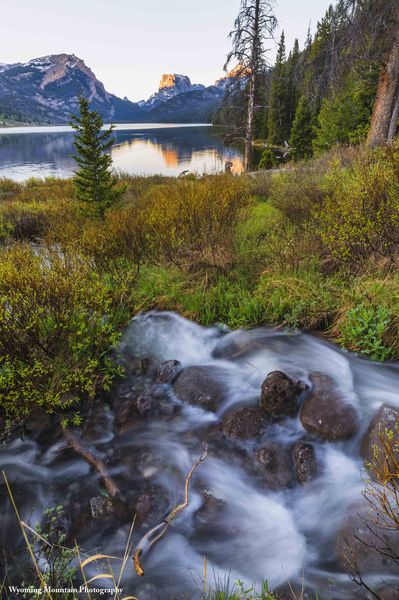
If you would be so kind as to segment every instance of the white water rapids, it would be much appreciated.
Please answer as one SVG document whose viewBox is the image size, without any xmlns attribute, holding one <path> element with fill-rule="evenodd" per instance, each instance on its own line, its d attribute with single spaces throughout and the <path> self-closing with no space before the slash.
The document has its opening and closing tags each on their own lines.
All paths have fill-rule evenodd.
<svg viewBox="0 0 399 600">
<path fill-rule="evenodd" d="M 122 357 L 151 357 L 159 361 L 177 359 L 183 366 L 208 365 L 220 367 L 228 397 L 215 413 L 185 405 L 165 418 L 144 419 L 131 429 L 118 430 L 111 409 L 104 412 L 98 436 L 94 430 L 90 443 L 127 495 L 145 482 L 162 490 L 166 502 L 163 516 L 182 499 L 186 475 L 201 452 L 209 431 L 217 427 L 220 417 L 235 404 L 255 404 L 259 397 L 261 384 L 270 371 L 281 370 L 293 379 L 309 383 L 309 374 L 316 371 L 330 375 L 349 401 L 357 407 L 361 418 L 360 432 L 348 442 L 318 442 L 315 453 L 320 467 L 319 476 L 306 484 L 279 491 L 270 490 L 245 470 L 245 462 L 229 447 L 213 452 L 211 444 L 208 456 L 196 471 L 191 485 L 189 506 L 176 519 L 166 534 L 143 559 L 145 577 L 138 578 L 129 560 L 122 583 L 127 596 L 135 594 L 139 600 L 163 600 L 201 597 L 204 555 L 208 566 L 208 586 L 212 587 L 214 579 L 235 581 L 240 578 L 247 586 L 267 580 L 271 589 L 289 581 L 300 584 L 303 580 L 319 593 L 319 598 L 349 599 L 366 597 L 338 566 L 335 557 L 335 542 L 346 508 L 361 497 L 363 464 L 359 454 L 360 441 L 375 411 L 383 402 L 399 408 L 399 369 L 397 365 L 379 365 L 344 352 L 314 336 L 264 328 L 247 331 L 227 332 L 218 327 L 204 328 L 171 313 L 148 313 L 135 319 L 124 334 L 120 349 Z M 62 504 L 70 506 L 98 494 L 99 479 L 83 459 L 71 453 L 60 453 L 63 442 L 58 438 L 46 442 L 25 437 L 0 447 L 0 467 L 8 474 L 22 517 L 34 525 L 46 507 Z M 93 526 L 86 526 L 79 542 L 87 551 L 100 551 L 122 557 L 130 525 L 128 521 L 116 524 L 98 522 Z M 281 444 L 292 443 L 305 434 L 298 418 L 287 418 L 268 427 L 265 436 Z M 2 488 L 0 501 L 6 505 L 0 517 L 3 546 L 19 538 L 18 525 Z M 204 490 L 216 497 L 221 508 L 205 526 L 197 514 L 203 503 Z M 149 527 L 144 525 L 135 531 L 133 538 L 136 543 Z M 23 544 L 15 541 L 15 556 L 23 552 Z M 251 443 L 245 443 L 241 452 L 251 452 Z M 179 402 L 169 391 L 170 404 Z M 246 348 L 246 352 L 236 352 L 236 348 Z"/>
</svg>

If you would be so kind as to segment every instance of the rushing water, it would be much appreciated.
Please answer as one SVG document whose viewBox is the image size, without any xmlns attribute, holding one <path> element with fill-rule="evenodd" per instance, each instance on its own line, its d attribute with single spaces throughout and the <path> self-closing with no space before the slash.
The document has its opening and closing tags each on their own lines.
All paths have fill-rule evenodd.
<svg viewBox="0 0 399 600">
<path fill-rule="evenodd" d="M 112 157 L 115 170 L 132 175 L 148 175 L 159 174 L 175 176 L 186 170 L 200 174 L 223 171 L 226 160 L 233 162 L 233 173 L 242 171 L 242 155 L 238 149 L 226 147 L 221 138 L 217 136 L 211 126 L 200 125 L 134 124 L 117 125 L 114 135 L 115 142 L 111 150 Z M 49 176 L 70 177 L 74 172 L 76 165 L 71 155 L 74 153 L 73 140 L 73 131 L 67 126 L 51 126 L 47 127 L 32 127 L 0 128 L 0 176 L 22 181 L 31 177 L 45 177 Z"/>
<path fill-rule="evenodd" d="M 317 460 L 321 466 L 319 476 L 307 484 L 276 492 L 263 485 L 245 469 L 245 463 L 230 445 L 223 448 L 210 445 L 208 457 L 198 468 L 193 479 L 189 505 L 173 523 L 163 539 L 144 557 L 145 576 L 140 580 L 129 560 L 123 581 L 125 592 L 136 595 L 141 600 L 168 600 L 174 598 L 198 598 L 203 569 L 203 556 L 207 556 L 209 585 L 216 578 L 242 579 L 246 584 L 267 579 L 272 587 L 287 581 L 301 582 L 302 578 L 320 592 L 319 598 L 349 599 L 365 597 L 335 563 L 335 539 L 347 507 L 361 497 L 362 486 L 359 444 L 372 415 L 383 401 L 399 408 L 399 370 L 397 366 L 375 364 L 344 352 L 316 337 L 262 328 L 228 333 L 219 327 L 203 328 L 172 313 L 148 313 L 135 319 L 125 333 L 119 352 L 127 364 L 137 356 L 159 360 L 178 359 L 184 366 L 197 365 L 220 367 L 227 393 L 225 402 L 218 407 L 216 413 L 181 404 L 171 391 L 167 392 L 166 410 L 157 418 L 141 419 L 130 427 L 117 427 L 112 410 L 106 410 L 92 425 L 84 439 L 102 458 L 127 497 L 145 483 L 162 490 L 164 504 L 160 510 L 163 516 L 182 499 L 185 477 L 223 414 L 236 404 L 254 404 L 258 400 L 261 383 L 270 371 L 280 370 L 306 383 L 311 372 L 321 371 L 332 377 L 350 402 L 356 406 L 361 416 L 361 427 L 356 437 L 346 442 L 317 444 Z M 23 518 L 34 524 L 45 507 L 60 504 L 71 506 L 98 494 L 98 479 L 86 462 L 71 452 L 59 451 L 66 444 L 57 437 L 52 441 L 39 436 L 38 440 L 22 439 L 0 448 L 0 467 L 8 473 Z M 82 524 L 79 541 L 85 550 L 99 550 L 122 557 L 129 529 L 129 522 Z M 297 418 L 287 418 L 267 428 L 265 436 L 283 444 L 291 443 L 305 433 Z M 23 555 L 23 542 L 17 543 L 15 518 L 9 505 L 1 514 L 0 525 L 9 547 L 16 543 L 15 558 Z M 218 509 L 209 521 L 198 513 L 204 501 L 204 490 L 218 499 Z M 151 524 L 137 525 L 133 538 L 136 543 Z M 141 383 L 132 375 L 126 384 L 127 390 Z M 250 453 L 256 442 L 249 442 L 242 450 Z M 97 573 L 92 564 L 90 575 Z"/>
</svg>

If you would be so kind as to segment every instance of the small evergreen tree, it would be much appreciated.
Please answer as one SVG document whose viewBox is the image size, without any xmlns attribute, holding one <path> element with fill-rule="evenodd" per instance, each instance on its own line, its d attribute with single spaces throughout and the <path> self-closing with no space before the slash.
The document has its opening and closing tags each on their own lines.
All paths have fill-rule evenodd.
<svg viewBox="0 0 399 600">
<path fill-rule="evenodd" d="M 311 157 L 313 153 L 313 147 L 312 145 L 314 137 L 313 117 L 307 98 L 303 95 L 300 99 L 298 105 L 292 127 L 290 139 L 290 145 L 293 148 L 291 154 L 292 157 L 295 161 Z"/>
<path fill-rule="evenodd" d="M 79 115 L 72 115 L 70 124 L 76 132 L 74 142 L 76 153 L 74 157 L 79 167 L 74 179 L 76 197 L 91 207 L 91 212 L 103 217 L 104 212 L 118 201 L 127 188 L 118 184 L 118 178 L 112 175 L 110 168 L 112 164 L 112 158 L 107 152 L 111 147 L 113 143 L 112 133 L 115 126 L 111 125 L 108 129 L 102 131 L 103 121 L 98 112 L 90 110 L 89 101 L 83 97 L 79 98 Z"/>
</svg>

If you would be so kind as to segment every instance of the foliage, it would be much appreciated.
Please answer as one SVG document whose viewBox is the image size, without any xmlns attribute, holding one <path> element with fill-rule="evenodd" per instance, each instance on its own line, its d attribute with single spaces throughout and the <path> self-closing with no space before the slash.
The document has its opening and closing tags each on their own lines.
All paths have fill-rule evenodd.
<svg viewBox="0 0 399 600">
<path fill-rule="evenodd" d="M 369 356 L 372 360 L 383 361 L 392 357 L 392 348 L 385 346 L 384 338 L 390 326 L 392 317 L 388 308 L 381 305 L 375 306 L 371 305 L 361 304 L 347 311 L 344 321 L 340 328 L 341 336 L 340 340 L 346 347 Z"/>
<path fill-rule="evenodd" d="M 326 201 L 320 216 L 322 227 L 321 235 L 326 248 L 334 259 L 347 262 L 354 269 L 358 268 L 368 259 L 395 261 L 399 248 L 399 141 L 392 146 L 366 153 L 362 152 L 350 170 L 342 170 L 336 163 L 326 178 L 328 192 Z"/>
<path fill-rule="evenodd" d="M 76 568 L 70 565 L 75 557 L 75 553 L 74 549 L 66 547 L 66 525 L 68 518 L 63 507 L 60 505 L 56 507 L 49 508 L 44 511 L 44 522 L 41 524 L 37 524 L 35 530 L 37 534 L 33 548 L 37 563 L 41 565 L 44 580 L 49 587 L 55 589 L 73 587 L 73 581 L 76 574 Z"/>
<path fill-rule="evenodd" d="M 313 155 L 313 141 L 314 137 L 313 116 L 308 105 L 308 101 L 304 95 L 302 95 L 299 101 L 292 125 L 290 136 L 290 145 L 292 148 L 291 157 L 296 161 L 309 158 Z"/>
<path fill-rule="evenodd" d="M 127 322 L 128 314 L 123 304 L 124 290 L 117 287 L 109 277 L 103 277 L 91 268 L 90 261 L 79 255 L 48 249 L 38 253 L 27 245 L 16 243 L 1 252 L 0 269 L 0 392 L 2 412 L 9 418 L 24 418 L 32 408 L 39 407 L 49 412 L 59 412 L 63 413 L 75 405 L 82 396 L 91 398 L 100 387 L 107 387 L 116 372 L 108 354 L 118 341 L 120 327 Z"/>
<path fill-rule="evenodd" d="M 108 129 L 102 131 L 103 121 L 98 112 L 89 110 L 89 100 L 80 96 L 79 103 L 80 114 L 72 117 L 70 124 L 76 132 L 74 143 L 77 154 L 74 158 L 80 168 L 74 178 L 75 189 L 77 198 L 88 205 L 91 210 L 102 217 L 104 212 L 118 201 L 125 191 L 125 187 L 118 184 L 118 179 L 110 173 L 112 158 L 108 153 L 113 143 L 112 133 L 115 126 L 111 125 Z"/>
</svg>

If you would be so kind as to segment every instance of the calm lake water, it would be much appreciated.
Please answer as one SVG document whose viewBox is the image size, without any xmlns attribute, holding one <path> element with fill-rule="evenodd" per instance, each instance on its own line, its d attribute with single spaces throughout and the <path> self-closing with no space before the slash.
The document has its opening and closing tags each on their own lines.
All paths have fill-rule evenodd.
<svg viewBox="0 0 399 600">
<path fill-rule="evenodd" d="M 236 173 L 242 171 L 242 153 L 236 148 L 228 148 L 212 127 L 207 125 L 135 124 L 119 124 L 114 133 L 115 142 L 111 150 L 115 171 L 143 175 L 161 174 L 175 176 L 186 170 L 197 173 L 209 173 L 223 171 L 226 159 L 233 163 L 232 171 Z M 33 177 L 43 178 L 48 176 L 67 177 L 73 175 L 76 165 L 74 159 L 70 156 L 74 153 L 73 140 L 74 133 L 69 126 L 47 126 L 43 127 L 28 127 L 0 128 L 0 177 L 6 177 L 21 181 Z"/>
</svg>

